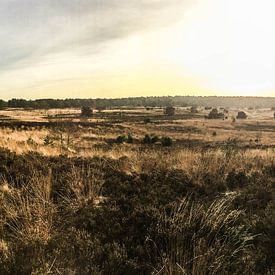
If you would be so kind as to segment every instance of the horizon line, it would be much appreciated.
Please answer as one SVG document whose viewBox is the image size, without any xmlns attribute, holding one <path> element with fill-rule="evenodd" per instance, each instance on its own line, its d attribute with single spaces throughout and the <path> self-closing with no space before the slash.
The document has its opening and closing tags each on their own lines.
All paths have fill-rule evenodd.
<svg viewBox="0 0 275 275">
<path fill-rule="evenodd" d="M 0 100 L 4 101 L 17 100 L 36 101 L 39 100 L 100 100 L 98 99 L 106 100 L 119 99 L 140 98 L 158 98 L 173 97 L 171 98 L 180 97 L 211 98 L 215 97 L 224 98 L 253 98 L 257 99 L 258 98 L 275 99 L 275 95 L 273 96 L 255 96 L 251 95 L 251 96 L 247 95 L 249 96 L 223 95 L 176 95 L 160 95 L 158 96 L 154 95 L 148 96 L 139 96 L 119 97 L 98 97 L 92 98 L 94 97 L 76 97 L 72 98 L 72 97 L 57 98 L 49 97 L 51 98 L 44 97 L 46 98 L 27 98 L 29 99 L 18 97 L 13 97 L 8 99 L 4 99 L 0 98 Z"/>
</svg>

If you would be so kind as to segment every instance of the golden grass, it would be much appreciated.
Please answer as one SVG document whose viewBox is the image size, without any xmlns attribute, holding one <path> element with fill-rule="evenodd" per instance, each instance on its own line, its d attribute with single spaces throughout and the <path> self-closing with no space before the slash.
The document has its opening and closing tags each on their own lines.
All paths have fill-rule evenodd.
<svg viewBox="0 0 275 275">
<path fill-rule="evenodd" d="M 271 110 L 252 110 L 253 116 L 247 120 L 234 122 L 233 124 L 231 120 L 207 120 L 203 119 L 169 120 L 157 121 L 157 123 L 152 123 L 144 124 L 142 117 L 140 121 L 131 123 L 126 121 L 117 123 L 113 125 L 115 127 L 110 127 L 104 122 L 110 122 L 108 118 L 104 120 L 97 118 L 93 118 L 94 121 L 101 120 L 100 124 L 91 128 L 79 128 L 77 132 L 70 135 L 71 143 L 66 145 L 66 133 L 64 133 L 64 144 L 62 145 L 57 132 L 47 129 L 25 129 L 15 130 L 4 128 L 0 128 L 0 147 L 6 148 L 19 154 L 34 151 L 47 156 L 56 156 L 64 152 L 69 156 L 79 156 L 83 157 L 102 156 L 113 158 L 118 158 L 126 156 L 133 160 L 139 153 L 139 145 L 121 145 L 107 146 L 106 140 L 111 139 L 115 140 L 117 136 L 131 134 L 137 140 L 142 140 L 145 134 L 150 134 L 160 136 L 170 136 L 174 141 L 181 142 L 195 142 L 203 144 L 212 144 L 225 142 L 229 139 L 236 139 L 239 144 L 253 147 L 258 145 L 275 146 L 275 120 L 269 118 Z M 0 111 L 0 115 L 4 115 L 21 120 L 34 121 L 45 121 L 44 115 L 70 114 L 78 114 L 80 110 L 74 109 L 70 109 L 32 110 L 34 111 L 8 109 Z M 160 116 L 161 109 L 148 111 L 138 107 L 137 109 L 121 110 L 129 115 L 133 112 L 143 116 L 156 114 Z M 178 153 L 175 155 L 181 155 L 183 159 L 187 160 L 186 154 L 193 155 L 193 152 L 187 153 L 189 151 L 180 145 L 177 149 Z M 44 146 L 44 140 L 46 136 L 51 136 L 55 139 L 52 146 Z M 110 115 L 110 120 L 112 117 L 112 113 L 120 111 L 120 109 L 103 111 Z M 237 110 L 230 110 L 229 117 L 237 112 Z M 190 112 L 185 108 L 180 108 L 180 112 Z M 201 110 L 202 114 L 206 113 L 209 111 Z M 259 126 L 263 127 L 263 131 L 259 130 Z M 256 151 L 260 154 L 261 150 Z M 168 158 L 174 158 L 172 155 Z"/>
</svg>

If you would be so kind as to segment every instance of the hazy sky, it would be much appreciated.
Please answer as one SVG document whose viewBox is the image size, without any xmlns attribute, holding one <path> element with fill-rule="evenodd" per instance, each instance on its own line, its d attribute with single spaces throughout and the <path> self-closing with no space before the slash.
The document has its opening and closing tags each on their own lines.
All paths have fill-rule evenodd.
<svg viewBox="0 0 275 275">
<path fill-rule="evenodd" d="M 275 0 L 39 0 L 1 0 L 0 11 L 0 98 L 8 99 L 14 97 L 28 98 L 89 97 L 114 97 L 160 95 L 244 95 L 275 96 Z"/>
</svg>

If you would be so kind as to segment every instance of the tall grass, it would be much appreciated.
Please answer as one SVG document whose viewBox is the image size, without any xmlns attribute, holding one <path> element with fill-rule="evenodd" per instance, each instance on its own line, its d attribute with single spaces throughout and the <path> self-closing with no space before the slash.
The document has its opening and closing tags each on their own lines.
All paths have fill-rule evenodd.
<svg viewBox="0 0 275 275">
<path fill-rule="evenodd" d="M 190 274 L 194 275 L 201 274 L 235 274 L 245 271 L 245 266 L 240 265 L 244 262 L 245 251 L 250 244 L 253 238 L 239 223 L 242 212 L 237 210 L 231 209 L 233 197 L 229 196 L 214 201 L 208 207 L 201 203 L 194 203 L 190 196 L 184 199 L 172 209 L 172 213 L 164 213 L 161 217 L 158 226 L 158 238 L 157 242 L 162 246 L 162 254 L 157 256 L 161 259 L 162 264 L 159 268 L 155 270 L 154 274 Z M 241 270 L 235 269 L 236 265 Z"/>
<path fill-rule="evenodd" d="M 66 191 L 55 194 L 53 189 L 53 184 L 54 180 L 50 169 L 47 176 L 40 175 L 38 171 L 34 171 L 28 182 L 19 188 L 17 187 L 15 182 L 10 183 L 3 178 L 0 184 L 0 261 L 2 266 L 0 268 L 0 274 L 63 274 L 64 268 L 59 268 L 54 258 L 48 256 L 47 251 L 52 244 L 53 240 L 63 234 L 66 235 L 64 228 L 64 224 L 69 223 L 73 215 L 86 204 L 97 204 L 100 199 L 99 195 L 102 184 L 99 178 L 94 177 L 90 169 L 78 169 L 75 167 L 71 167 L 69 174 L 70 181 Z M 65 272 L 74 272 L 69 269 Z"/>
</svg>

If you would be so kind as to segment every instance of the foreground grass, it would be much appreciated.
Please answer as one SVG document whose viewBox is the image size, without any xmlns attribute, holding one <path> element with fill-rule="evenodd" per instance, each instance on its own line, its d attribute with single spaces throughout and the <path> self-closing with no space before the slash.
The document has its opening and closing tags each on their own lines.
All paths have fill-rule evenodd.
<svg viewBox="0 0 275 275">
<path fill-rule="evenodd" d="M 1 175 L 0 194 L 0 274 L 272 274 L 274 258 L 274 221 L 272 217 L 274 210 L 273 200 L 275 171 L 274 150 L 239 151 L 230 146 L 215 150 L 203 150 L 146 149 L 117 151 L 116 155 L 99 155 L 92 158 L 69 158 L 64 156 L 48 157 L 33 153 L 18 155 L 5 150 L 0 151 L 0 171 Z"/>
</svg>

